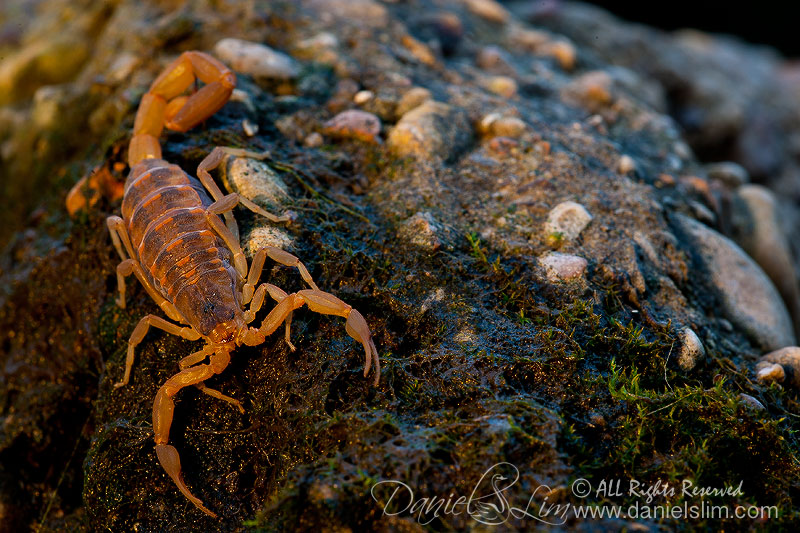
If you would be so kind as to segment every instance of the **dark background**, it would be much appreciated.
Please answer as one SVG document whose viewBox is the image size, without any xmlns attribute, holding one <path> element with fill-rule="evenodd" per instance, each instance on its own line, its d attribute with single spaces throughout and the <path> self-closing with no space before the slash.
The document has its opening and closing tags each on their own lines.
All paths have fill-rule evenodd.
<svg viewBox="0 0 800 533">
<path fill-rule="evenodd" d="M 620 18 L 668 30 L 687 28 L 693 28 L 712 33 L 724 33 L 734 35 L 753 44 L 764 44 L 776 47 L 787 57 L 800 57 L 800 6 L 796 5 L 792 9 L 792 2 L 757 2 L 738 3 L 733 2 L 675 1 L 643 1 L 636 2 L 589 2 L 607 9 Z"/>
</svg>

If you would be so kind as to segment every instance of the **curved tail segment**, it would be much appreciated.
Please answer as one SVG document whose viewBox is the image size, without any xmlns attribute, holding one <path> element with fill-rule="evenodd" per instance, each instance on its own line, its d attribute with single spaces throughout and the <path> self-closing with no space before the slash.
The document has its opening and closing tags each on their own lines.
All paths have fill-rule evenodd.
<svg viewBox="0 0 800 533">
<path fill-rule="evenodd" d="M 147 93 L 142 97 L 135 120 L 134 133 L 129 145 L 128 162 L 131 167 L 145 159 L 161 159 L 161 149 L 158 139 L 164 126 L 173 131 L 184 132 L 211 116 L 227 102 L 236 84 L 235 74 L 218 60 L 204 53 L 196 51 L 189 51 L 184 53 L 163 71 L 151 85 Z M 191 96 L 182 95 L 197 79 L 206 84 Z"/>
</svg>

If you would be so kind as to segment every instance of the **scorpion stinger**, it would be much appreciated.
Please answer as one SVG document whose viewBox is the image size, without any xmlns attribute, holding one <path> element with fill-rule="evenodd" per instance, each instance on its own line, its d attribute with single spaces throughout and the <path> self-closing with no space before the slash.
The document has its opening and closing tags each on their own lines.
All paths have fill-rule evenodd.
<svg viewBox="0 0 800 533">
<path fill-rule="evenodd" d="M 190 492 L 182 478 L 179 453 L 168 443 L 176 393 L 190 385 L 245 412 L 239 401 L 204 385 L 204 381 L 226 369 L 237 345 L 258 345 L 284 322 L 287 345 L 294 350 L 289 337 L 292 312 L 303 305 L 318 313 L 345 317 L 347 333 L 361 344 L 365 352 L 365 378 L 374 362 L 376 386 L 381 378 L 378 354 L 367 323 L 358 311 L 329 293 L 321 291 L 299 258 L 271 245 L 257 251 L 249 267 L 239 242 L 239 231 L 231 210 L 239 204 L 274 222 L 287 222 L 290 217 L 273 215 L 237 193 L 224 195 L 209 174 L 227 154 L 259 158 L 263 155 L 230 148 L 215 148 L 197 167 L 199 181 L 162 159 L 158 138 L 163 128 L 184 132 L 212 115 L 226 103 L 235 86 L 235 75 L 219 61 L 199 51 L 184 52 L 153 83 L 141 101 L 129 146 L 128 159 L 131 169 L 125 184 L 121 218 L 113 215 L 106 220 L 114 246 L 122 259 L 117 268 L 120 307 L 125 308 L 125 278 L 133 273 L 161 309 L 175 324 L 155 315 L 146 315 L 136 326 L 129 340 L 123 378 L 114 387 L 121 387 L 129 383 L 136 345 L 140 344 L 151 326 L 190 340 L 204 339 L 207 346 L 179 361 L 180 370 L 159 388 L 152 408 L 157 458 L 184 496 L 207 515 L 217 516 Z M 266 258 L 297 269 L 309 289 L 290 294 L 269 283 L 258 284 Z M 250 327 L 268 294 L 277 303 L 258 328 Z M 206 84 L 190 96 L 182 95 L 197 79 Z"/>
</svg>

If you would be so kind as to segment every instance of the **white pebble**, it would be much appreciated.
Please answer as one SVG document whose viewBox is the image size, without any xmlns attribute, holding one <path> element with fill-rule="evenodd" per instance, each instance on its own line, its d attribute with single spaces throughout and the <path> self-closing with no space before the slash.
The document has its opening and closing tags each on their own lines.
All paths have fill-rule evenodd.
<svg viewBox="0 0 800 533">
<path fill-rule="evenodd" d="M 244 157 L 236 157 L 231 159 L 225 167 L 223 180 L 227 188 L 242 195 L 258 204 L 265 205 L 278 206 L 288 198 L 287 186 L 279 176 L 266 164 L 262 161 Z M 282 213 L 274 213 L 280 216 Z"/>
<path fill-rule="evenodd" d="M 579 278 L 583 276 L 588 265 L 587 260 L 579 256 L 555 252 L 551 252 L 539 258 L 539 263 L 544 267 L 548 280 L 552 282 L 561 281 L 567 281 Z"/>
<path fill-rule="evenodd" d="M 252 122 L 248 119 L 244 119 L 242 122 L 242 126 L 245 133 L 248 137 L 253 137 L 258 133 L 259 129 L 258 125 Z"/>
<path fill-rule="evenodd" d="M 681 345 L 678 360 L 679 366 L 685 371 L 689 371 L 693 369 L 699 361 L 705 358 L 706 353 L 702 342 L 694 331 L 688 327 L 684 327 L 680 333 L 680 339 Z"/>
<path fill-rule="evenodd" d="M 584 206 L 573 201 L 567 201 L 556 205 L 550 212 L 545 227 L 546 233 L 550 236 L 558 236 L 562 239 L 567 240 L 573 240 L 579 236 L 582 231 L 586 228 L 593 218 Z"/>
<path fill-rule="evenodd" d="M 357 92 L 353 98 L 354 103 L 358 105 L 362 105 L 370 100 L 374 97 L 374 92 L 367 90 L 364 90 Z"/>
<path fill-rule="evenodd" d="M 627 174 L 635 170 L 636 166 L 635 162 L 632 157 L 627 155 L 623 155 L 618 159 L 617 169 L 620 174 Z"/>
<path fill-rule="evenodd" d="M 782 383 L 785 378 L 785 372 L 782 366 L 776 363 L 760 363 L 757 369 L 756 376 L 758 381 L 765 383 L 773 382 Z"/>
<path fill-rule="evenodd" d="M 300 66 L 296 61 L 287 55 L 261 44 L 233 38 L 227 38 L 219 41 L 214 47 L 214 52 L 217 57 L 236 71 L 256 77 L 284 80 L 298 77 L 300 70 Z"/>
</svg>

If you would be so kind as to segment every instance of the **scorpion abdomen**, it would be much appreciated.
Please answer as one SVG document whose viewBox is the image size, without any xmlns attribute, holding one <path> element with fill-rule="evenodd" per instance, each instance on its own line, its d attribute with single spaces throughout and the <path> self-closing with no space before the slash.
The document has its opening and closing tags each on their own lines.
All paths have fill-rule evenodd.
<svg viewBox="0 0 800 533">
<path fill-rule="evenodd" d="M 134 252 L 152 286 L 168 300 L 172 302 L 188 323 L 204 335 L 208 335 L 218 323 L 229 321 L 242 313 L 236 290 L 238 277 L 231 263 L 232 255 L 206 219 L 206 209 L 212 203 L 199 182 L 178 167 L 161 160 L 147 159 L 134 166 L 126 181 L 122 212 Z"/>
</svg>

